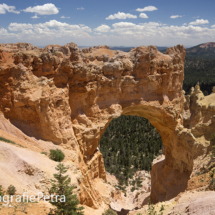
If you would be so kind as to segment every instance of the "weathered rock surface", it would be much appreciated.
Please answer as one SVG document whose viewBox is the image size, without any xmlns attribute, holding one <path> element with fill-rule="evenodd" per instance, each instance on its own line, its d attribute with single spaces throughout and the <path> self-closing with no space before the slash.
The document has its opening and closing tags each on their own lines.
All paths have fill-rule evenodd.
<svg viewBox="0 0 215 215">
<path fill-rule="evenodd" d="M 118 182 L 115 177 L 115 176 L 107 174 L 107 179 L 108 183 L 111 183 L 115 188 L 115 189 L 111 191 L 111 200 L 110 207 L 114 210 L 118 212 L 122 212 L 123 210 L 130 211 L 134 209 L 135 208 L 141 208 L 143 205 L 144 199 L 146 199 L 150 196 L 151 184 L 151 177 L 149 173 L 149 172 L 142 170 L 144 171 L 140 171 L 136 172 L 132 179 L 129 180 L 128 185 L 125 190 L 126 190 L 126 196 L 118 187 Z M 135 190 L 132 190 L 133 186 L 129 183 L 136 179 L 139 178 L 142 182 L 140 187 L 135 186 Z"/>
<path fill-rule="evenodd" d="M 167 214 L 172 215 L 174 215 L 179 213 L 182 215 L 190 214 L 191 215 L 195 214 L 196 215 L 203 215 L 201 214 L 208 215 L 213 215 L 215 211 L 215 192 L 209 191 L 207 192 L 186 194 L 182 197 L 184 198 L 180 198 L 176 206 Z"/>
<path fill-rule="evenodd" d="M 154 205 L 154 213 L 156 210 L 157 214 L 170 215 L 180 215 L 178 214 L 185 215 L 191 215 L 195 214 L 200 215 L 214 215 L 215 207 L 214 200 L 215 202 L 215 192 L 209 191 L 205 192 L 187 191 L 189 192 L 180 193 L 177 197 L 172 199 L 168 201 L 158 203 L 158 204 Z M 149 213 L 149 209 L 148 205 L 145 205 L 144 207 L 138 210 L 134 210 L 129 212 L 128 215 L 136 215 L 139 213 L 143 215 L 148 215 Z M 161 212 L 161 210 L 162 205 L 163 206 L 163 210 Z"/>
<path fill-rule="evenodd" d="M 64 46 L 52 45 L 48 46 L 44 49 L 35 49 L 24 46 L 26 50 L 14 52 L 9 45 L 1 45 L 0 60 L 0 110 L 10 122 L 30 137 L 50 141 L 76 153 L 82 175 L 80 183 L 81 191 L 79 196 L 81 203 L 94 208 L 101 206 L 107 199 L 108 194 L 102 194 L 100 189 L 96 188 L 95 182 L 99 179 L 106 181 L 106 175 L 102 155 L 97 148 L 101 137 L 111 120 L 122 115 L 136 115 L 147 118 L 160 134 L 165 148 L 165 158 L 154 163 L 151 172 L 151 201 L 156 202 L 170 199 L 185 190 L 194 166 L 194 159 L 206 151 L 210 144 L 209 136 L 214 132 L 214 103 L 204 106 L 204 101 L 215 98 L 213 94 L 208 97 L 197 96 L 194 100 L 190 97 L 190 104 L 187 104 L 187 127 L 183 126 L 182 112 L 184 107 L 185 99 L 182 83 L 184 78 L 184 68 L 185 48 L 180 45 L 173 48 L 168 48 L 166 54 L 160 53 L 155 46 L 141 47 L 134 48 L 128 53 L 110 50 L 105 46 L 94 47 L 87 50 L 79 50 L 76 44 L 71 43 Z M 201 99 L 202 106 L 195 110 L 192 105 Z M 207 134 L 200 135 L 199 127 L 207 129 Z M 206 144 L 200 140 L 200 136 L 206 140 Z M 197 94 L 201 93 L 197 88 Z"/>
</svg>

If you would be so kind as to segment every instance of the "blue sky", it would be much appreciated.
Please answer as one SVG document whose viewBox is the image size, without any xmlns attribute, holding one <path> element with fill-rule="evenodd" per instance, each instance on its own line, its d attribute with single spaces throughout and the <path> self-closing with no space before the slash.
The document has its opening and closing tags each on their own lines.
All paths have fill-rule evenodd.
<svg viewBox="0 0 215 215">
<path fill-rule="evenodd" d="M 79 45 L 94 46 L 94 45 L 127 46 L 153 45 L 162 46 L 173 46 L 178 44 L 182 44 L 186 46 L 193 46 L 202 43 L 215 41 L 215 14 L 214 16 L 215 0 L 202 1 L 198 0 L 134 0 L 111 0 L 107 1 L 103 0 L 52 0 L 50 1 L 34 0 L 23 1 L 11 0 L 0 1 L 0 43 L 17 42 L 29 42 L 39 46 L 44 46 L 50 44 L 58 44 L 63 45 L 70 42 L 74 42 Z"/>
</svg>

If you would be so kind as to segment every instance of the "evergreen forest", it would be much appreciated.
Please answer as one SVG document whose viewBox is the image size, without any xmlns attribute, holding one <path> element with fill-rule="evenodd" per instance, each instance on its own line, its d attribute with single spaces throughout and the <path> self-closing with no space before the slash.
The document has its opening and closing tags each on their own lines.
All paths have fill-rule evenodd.
<svg viewBox="0 0 215 215">
<path fill-rule="evenodd" d="M 133 177 L 134 173 L 137 171 L 143 170 L 150 171 L 151 169 L 151 164 L 154 158 L 159 155 L 163 146 L 160 134 L 156 130 L 150 123 L 147 119 L 141 117 L 135 116 L 125 116 L 123 115 L 118 118 L 112 120 L 107 128 L 104 133 L 100 141 L 100 150 L 103 155 L 106 171 L 114 175 L 118 178 L 121 185 L 125 184 L 126 186 L 128 183 L 128 179 Z"/>
<path fill-rule="evenodd" d="M 197 83 L 198 82 L 200 83 L 200 87 L 204 95 L 208 95 L 212 93 L 212 89 L 215 84 L 215 59 L 211 59 L 189 58 L 185 58 L 184 72 L 185 78 L 184 76 L 183 88 L 187 95 L 190 91 L 191 87 L 194 87 Z"/>
</svg>

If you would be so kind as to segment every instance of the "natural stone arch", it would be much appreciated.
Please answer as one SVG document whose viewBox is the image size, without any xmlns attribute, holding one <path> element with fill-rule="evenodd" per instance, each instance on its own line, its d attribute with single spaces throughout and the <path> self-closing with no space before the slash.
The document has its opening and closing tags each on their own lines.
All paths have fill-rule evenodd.
<svg viewBox="0 0 215 215">
<path fill-rule="evenodd" d="M 184 68 L 185 48 L 179 45 L 173 48 L 168 48 L 165 55 L 161 53 L 153 46 L 133 48 L 129 53 L 109 50 L 106 46 L 86 49 L 82 51 L 72 43 L 62 47 L 52 46 L 51 52 L 46 52 L 47 48 L 43 51 L 27 52 L 19 52 L 10 57 L 15 59 L 11 65 L 3 66 L 0 71 L 2 83 L 8 83 L 0 86 L 0 109 L 8 119 L 15 122 L 17 127 L 30 135 L 59 144 L 75 153 L 73 161 L 78 162 L 83 176 L 80 180 L 81 189 L 80 196 L 81 203 L 96 208 L 103 201 L 99 192 L 94 189 L 93 178 L 106 178 L 102 155 L 97 148 L 101 137 L 111 120 L 123 114 L 141 116 L 148 119 L 160 134 L 165 148 L 165 159 L 152 167 L 152 185 L 151 198 L 153 202 L 167 200 L 184 190 L 193 166 L 193 159 L 197 153 L 196 146 L 194 145 L 195 139 L 190 130 L 183 127 L 183 120 L 181 116 L 185 100 L 182 85 L 184 77 Z"/>
<path fill-rule="evenodd" d="M 177 120 L 175 121 L 174 117 L 165 112 L 165 110 L 153 107 L 149 103 L 144 105 L 133 105 L 128 107 L 122 108 L 118 105 L 111 106 L 117 110 L 114 114 L 114 118 L 119 116 L 123 114 L 126 115 L 134 115 L 147 118 L 156 129 L 160 133 L 165 150 L 165 160 L 162 161 L 154 165 L 151 172 L 152 177 L 151 200 L 154 202 L 167 200 L 175 196 L 186 189 L 186 185 L 192 170 L 192 165 L 193 165 L 191 157 L 190 146 L 185 147 L 182 143 L 181 139 L 176 136 L 183 135 L 180 131 L 180 125 Z M 97 133 L 95 139 L 91 137 L 92 139 L 91 145 L 97 148 L 100 138 L 110 122 L 113 118 L 112 113 L 111 116 L 107 117 L 107 114 L 105 117 L 110 118 L 102 126 L 100 122 L 101 133 Z M 96 171 L 100 172 L 95 174 L 104 179 L 106 176 L 104 170 L 103 161 L 101 160 Z M 90 155 L 92 156 L 86 157 L 86 163 L 96 157 L 95 155 L 98 150 L 93 151 L 90 146 L 89 152 L 86 148 L 86 154 L 92 151 L 94 153 Z M 186 134 L 191 139 L 189 140 L 193 141 L 190 134 Z M 93 163 L 91 163 L 89 168 L 93 167 Z M 83 139 L 88 140 L 85 135 Z M 89 176 L 93 178 L 95 176 Z M 82 145 L 83 143 L 78 142 Z"/>
<path fill-rule="evenodd" d="M 120 56 L 112 63 L 108 63 L 103 66 L 103 75 L 95 74 L 92 78 L 92 74 L 85 72 L 85 76 L 83 76 L 83 71 L 79 70 L 74 75 L 70 83 L 70 106 L 73 111 L 72 118 L 75 135 L 79 144 L 81 152 L 83 156 L 83 166 L 88 170 L 93 168 L 93 164 L 98 167 L 95 175 L 88 175 L 90 171 L 86 171 L 85 177 L 89 187 L 93 177 L 100 177 L 106 179 L 103 162 L 100 153 L 97 149 L 101 137 L 111 120 L 123 114 L 128 115 L 135 115 L 147 118 L 160 134 L 165 148 L 165 160 L 153 166 L 152 171 L 152 187 L 151 198 L 153 202 L 161 201 L 169 199 L 175 196 L 180 192 L 185 190 L 187 181 L 192 171 L 192 153 L 190 150 L 191 144 L 194 140 L 188 131 L 184 131 L 182 126 L 183 120 L 180 114 L 183 109 L 184 99 L 184 93 L 182 89 L 182 84 L 184 76 L 184 64 L 185 50 L 182 45 L 167 50 L 168 55 L 164 55 L 157 51 L 155 47 L 151 46 L 147 48 L 145 47 L 134 48 L 129 54 L 124 54 Z M 91 193 L 90 195 L 95 197 L 96 201 L 91 202 L 90 205 L 96 205 L 98 201 L 97 194 Z M 186 135 L 186 140 L 182 140 L 184 135 Z M 99 161 L 95 160 L 98 155 Z"/>
</svg>

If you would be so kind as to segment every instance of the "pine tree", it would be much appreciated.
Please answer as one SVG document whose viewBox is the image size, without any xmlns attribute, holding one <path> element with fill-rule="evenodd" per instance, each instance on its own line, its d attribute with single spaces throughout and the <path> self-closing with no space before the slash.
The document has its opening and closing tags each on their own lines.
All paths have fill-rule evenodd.
<svg viewBox="0 0 215 215">
<path fill-rule="evenodd" d="M 61 163 L 59 163 L 55 169 L 59 172 L 58 173 L 53 175 L 56 180 L 51 180 L 52 182 L 52 186 L 50 190 L 50 192 L 53 196 L 53 200 L 49 202 L 57 208 L 48 214 L 50 215 L 54 214 L 55 215 L 82 215 L 84 214 L 82 210 L 85 208 L 81 207 L 78 207 L 79 202 L 76 195 L 73 194 L 73 191 L 74 187 L 70 185 L 71 181 L 71 180 L 68 175 L 64 176 L 64 175 L 67 171 L 67 168 Z"/>
</svg>

